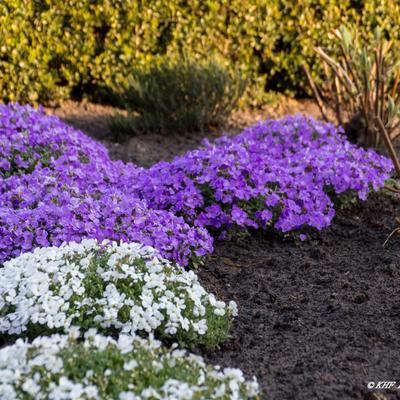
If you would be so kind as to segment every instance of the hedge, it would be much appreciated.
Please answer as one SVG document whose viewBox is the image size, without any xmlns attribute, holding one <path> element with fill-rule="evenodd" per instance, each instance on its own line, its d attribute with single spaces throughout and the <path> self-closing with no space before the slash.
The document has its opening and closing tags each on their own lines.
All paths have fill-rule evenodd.
<svg viewBox="0 0 400 400">
<path fill-rule="evenodd" d="M 191 56 L 195 59 L 215 58 L 224 66 L 238 69 L 251 79 L 250 92 L 253 98 L 261 100 L 266 88 L 302 94 L 307 86 L 300 66 L 305 62 L 312 63 L 314 74 L 318 75 L 319 65 L 314 59 L 312 47 L 315 43 L 329 45 L 328 32 L 343 23 L 361 27 L 367 37 L 376 25 L 380 25 L 392 38 L 399 39 L 397 27 L 400 22 L 400 5 L 398 1 L 380 0 L 300 0 L 292 3 L 282 0 L 146 0 L 30 0 L 9 0 L 0 3 L 0 89 L 4 100 L 28 102 L 49 102 L 96 93 L 112 85 L 125 86 L 129 76 L 138 67 L 148 65 L 164 57 L 176 58 L 183 54 Z"/>
</svg>

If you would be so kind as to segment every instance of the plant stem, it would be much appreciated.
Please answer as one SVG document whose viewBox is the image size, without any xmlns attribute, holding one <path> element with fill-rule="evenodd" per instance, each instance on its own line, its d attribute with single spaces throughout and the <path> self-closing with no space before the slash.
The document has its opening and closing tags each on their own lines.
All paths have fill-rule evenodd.
<svg viewBox="0 0 400 400">
<path fill-rule="evenodd" d="M 375 120 L 379 129 L 381 132 L 383 136 L 385 143 L 386 147 L 394 165 L 396 172 L 397 176 L 400 177 L 400 162 L 388 133 L 381 119 L 382 118 L 376 117 Z"/>
</svg>

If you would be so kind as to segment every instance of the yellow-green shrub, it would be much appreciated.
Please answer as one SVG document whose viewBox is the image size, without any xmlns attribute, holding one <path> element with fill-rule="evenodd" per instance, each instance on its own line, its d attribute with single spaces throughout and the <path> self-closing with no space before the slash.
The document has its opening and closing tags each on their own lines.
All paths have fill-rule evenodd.
<svg viewBox="0 0 400 400">
<path fill-rule="evenodd" d="M 266 88 L 302 93 L 307 86 L 300 66 L 305 62 L 312 63 L 314 76 L 318 75 L 320 68 L 311 48 L 315 44 L 329 45 L 328 31 L 343 24 L 358 25 L 368 36 L 376 25 L 381 25 L 389 36 L 399 38 L 400 3 L 387 0 L 300 0 L 293 2 L 282 0 L 108 0 L 5 0 L 0 3 L 0 91 L 5 99 L 27 102 L 45 102 L 96 93 L 98 89 L 113 85 L 123 86 L 127 84 L 127 77 L 140 66 L 148 66 L 162 58 L 179 58 L 182 54 L 202 60 L 212 58 L 225 66 L 239 68 L 251 81 L 249 92 L 253 98 L 260 99 Z"/>
</svg>

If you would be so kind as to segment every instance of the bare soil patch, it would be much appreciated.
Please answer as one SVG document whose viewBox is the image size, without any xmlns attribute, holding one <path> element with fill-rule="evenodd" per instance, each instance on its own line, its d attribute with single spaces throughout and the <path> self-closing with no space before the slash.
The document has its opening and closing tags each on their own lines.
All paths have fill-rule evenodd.
<svg viewBox="0 0 400 400">
<path fill-rule="evenodd" d="M 300 244 L 268 237 L 259 233 L 246 238 L 217 243 L 212 257 L 199 272 L 204 285 L 226 299 L 233 299 L 239 304 L 239 315 L 233 326 L 233 339 L 216 352 L 207 353 L 208 360 L 222 365 L 239 367 L 249 375 L 257 375 L 263 390 L 263 398 L 272 400 L 291 399 L 342 399 L 385 400 L 400 399 L 400 390 L 373 391 L 367 388 L 367 382 L 392 380 L 400 384 L 399 360 L 400 356 L 400 238 L 396 237 L 383 249 L 382 244 L 393 225 L 393 216 L 399 213 L 400 200 L 387 197 L 379 198 L 375 197 L 350 210 L 338 212 L 333 224 L 314 239 Z"/>
<path fill-rule="evenodd" d="M 273 105 L 268 105 L 260 110 L 237 111 L 233 114 L 231 119 L 225 128 L 211 130 L 201 133 L 191 133 L 176 135 L 162 135 L 150 132 L 145 134 L 131 137 L 116 138 L 111 131 L 109 126 L 110 118 L 115 112 L 113 107 L 97 104 L 68 101 L 56 108 L 46 108 L 47 112 L 58 116 L 68 123 L 72 125 L 105 144 L 112 158 L 133 162 L 139 165 L 147 167 L 161 160 L 170 161 L 176 156 L 199 146 L 204 137 L 213 138 L 225 133 L 232 134 L 237 133 L 242 129 L 260 120 L 271 118 L 279 118 L 288 114 L 307 113 L 319 118 L 318 108 L 312 100 L 296 100 L 288 98 L 282 98 L 282 100 Z"/>
</svg>

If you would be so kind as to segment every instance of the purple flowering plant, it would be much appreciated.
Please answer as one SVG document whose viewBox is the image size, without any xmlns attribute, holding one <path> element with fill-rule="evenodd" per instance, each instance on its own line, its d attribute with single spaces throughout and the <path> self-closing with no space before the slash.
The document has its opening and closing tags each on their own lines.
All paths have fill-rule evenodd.
<svg viewBox="0 0 400 400">
<path fill-rule="evenodd" d="M 93 159 L 103 160 L 108 158 L 106 149 L 79 131 L 61 122 L 58 118 L 45 115 L 42 110 L 36 111 L 32 108 L 16 104 L 11 106 L 0 105 L 0 177 L 6 178 L 12 175 L 19 175 L 32 172 L 38 166 L 44 167 L 53 166 L 57 158 L 64 157 L 65 164 L 80 163 L 89 163 L 88 154 Z"/>
<path fill-rule="evenodd" d="M 132 164 L 111 161 L 103 146 L 54 117 L 45 115 L 43 111 L 17 105 L 0 106 L 0 220 L 0 263 L 36 247 L 59 245 L 63 242 L 76 241 L 87 238 L 135 241 L 155 247 L 165 257 L 185 265 L 212 251 L 212 239 L 204 227 L 190 227 L 184 220 L 168 211 L 149 208 L 144 200 L 138 198 L 132 191 L 134 179 L 140 169 Z"/>
<path fill-rule="evenodd" d="M 251 126 L 235 137 L 223 137 L 212 143 L 206 141 L 202 148 L 189 152 L 169 163 L 161 162 L 149 169 L 138 172 L 137 194 L 155 208 L 169 210 L 184 217 L 187 222 L 215 231 L 224 232 L 231 229 L 268 228 L 281 232 L 299 232 L 303 241 L 305 231 L 312 229 L 321 230 L 330 224 L 335 214 L 334 199 L 348 198 L 351 193 L 363 201 L 371 190 L 378 190 L 392 173 L 391 161 L 373 151 L 359 148 L 347 141 L 341 129 L 333 125 L 302 116 L 294 116 L 279 120 L 270 120 Z"/>
<path fill-rule="evenodd" d="M 211 143 L 206 141 L 203 146 L 169 162 L 161 162 L 148 169 L 140 168 L 132 164 L 111 160 L 103 146 L 56 118 L 28 106 L 10 105 L 0 107 L 0 263 L 34 248 L 87 238 L 134 241 L 155 247 L 163 257 L 176 261 L 185 266 L 212 251 L 212 234 L 223 235 L 228 231 L 253 228 L 270 229 L 280 232 L 298 232 L 302 241 L 308 229 L 321 230 L 329 225 L 335 213 L 333 200 L 352 193 L 364 200 L 370 191 L 379 189 L 390 175 L 392 167 L 390 161 L 371 150 L 364 150 L 349 143 L 337 127 L 306 117 L 298 116 L 258 123 L 234 137 L 223 137 Z"/>
</svg>

